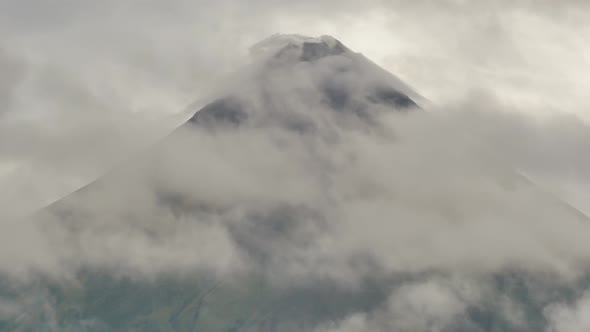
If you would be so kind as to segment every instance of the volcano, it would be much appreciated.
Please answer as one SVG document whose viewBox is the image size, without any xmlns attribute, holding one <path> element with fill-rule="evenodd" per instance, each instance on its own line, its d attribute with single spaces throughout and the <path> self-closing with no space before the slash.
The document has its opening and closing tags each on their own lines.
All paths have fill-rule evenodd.
<svg viewBox="0 0 590 332">
<path fill-rule="evenodd" d="M 417 94 L 396 77 L 380 68 L 362 55 L 353 52 L 333 37 L 327 36 L 316 38 L 294 35 L 275 35 L 253 46 L 251 51 L 254 62 L 251 66 L 244 70 L 238 86 L 232 86 L 227 95 L 207 105 L 200 110 L 188 121 L 192 124 L 212 125 L 221 123 L 237 125 L 248 121 L 251 125 L 272 123 L 294 129 L 309 128 L 314 127 L 311 112 L 332 112 L 364 118 L 370 118 L 370 110 L 378 107 L 398 111 L 405 111 L 419 107 L 412 98 L 419 98 Z"/>
<path fill-rule="evenodd" d="M 234 75 L 213 101 L 193 113 L 189 120 L 153 147 L 140 153 L 95 181 L 37 213 L 31 220 L 42 230 L 40 245 L 47 252 L 66 246 L 57 259 L 41 264 L 72 271 L 78 285 L 55 284 L 43 277 L 40 288 L 52 290 L 48 300 L 59 305 L 52 322 L 42 304 L 32 305 L 18 319 L 2 322 L 7 330 L 144 331 L 299 331 L 308 329 L 329 317 L 338 317 L 358 308 L 376 306 L 385 298 L 375 280 L 365 280 L 366 286 L 357 291 L 345 291 L 321 279 L 317 285 L 303 284 L 294 288 L 273 288 L 264 271 L 272 271 L 281 255 L 273 255 L 273 247 L 285 245 L 304 248 L 307 244 L 292 238 L 292 233 L 304 232 L 310 224 L 301 220 L 323 218 L 312 205 L 288 198 L 301 184 L 289 182 L 290 164 L 276 165 L 259 160 L 268 174 L 239 177 L 252 183 L 244 193 L 217 173 L 221 164 L 231 169 L 224 177 L 231 177 L 249 167 L 251 151 L 241 151 L 243 132 L 249 140 L 258 139 L 261 145 L 254 153 L 273 154 L 296 145 L 304 151 L 304 157 L 295 157 L 291 163 L 312 163 L 316 170 L 309 174 L 311 188 L 322 182 L 329 188 L 329 168 L 318 154 L 318 143 L 332 141 L 344 132 L 377 125 L 379 113 L 403 113 L 420 108 L 416 102 L 420 97 L 399 79 L 330 36 L 314 38 L 296 35 L 275 35 L 251 47 L 251 63 Z M 219 263 L 229 259 L 215 245 L 216 225 L 220 220 L 240 258 L 221 265 L 221 270 L 247 260 L 257 268 L 246 273 L 241 282 L 225 286 L 219 282 Z M 149 248 L 177 237 L 176 230 L 185 222 L 196 224 L 200 234 L 211 232 L 211 242 L 194 252 L 180 246 L 177 253 L 151 253 Z M 127 247 L 127 240 L 118 244 L 116 237 L 132 232 L 147 263 L 141 267 L 120 248 Z M 181 278 L 166 273 L 166 262 L 184 255 L 188 254 Z M 276 181 L 277 193 L 274 197 L 261 196 L 256 192 L 257 180 Z M 134 281 L 130 276 L 136 268 L 156 271 L 151 281 Z M 205 156 L 205 149 L 228 161 L 206 170 L 210 157 Z M 125 273 L 112 273 L 123 265 Z M 243 148 L 252 150 L 256 143 Z M 226 186 L 228 191 L 216 193 Z M 325 198 L 312 198 L 317 202 Z"/>
<path fill-rule="evenodd" d="M 0 331 L 203 331 L 210 332 L 391 331 L 545 331 L 544 306 L 555 298 L 568 300 L 574 289 L 519 270 L 518 264 L 491 270 L 496 261 L 485 261 L 486 255 L 464 255 L 463 243 L 447 243 L 449 233 L 460 232 L 468 242 L 476 242 L 477 227 L 494 230 L 491 224 L 540 217 L 520 204 L 530 199 L 552 208 L 541 211 L 545 220 L 571 221 L 572 208 L 542 194 L 530 194 L 534 185 L 516 173 L 504 172 L 500 180 L 481 177 L 479 165 L 468 158 L 448 161 L 460 154 L 448 152 L 431 138 L 418 153 L 412 149 L 420 145 L 401 145 L 390 123 L 426 114 L 419 105 L 423 98 L 398 78 L 330 36 L 274 35 L 251 47 L 251 63 L 234 74 L 205 106 L 191 109 L 186 121 L 155 145 L 130 158 L 100 178 L 16 225 L 36 240 L 14 255 L 32 278 L 21 287 L 2 275 L 0 293 Z M 459 274 L 448 270 L 461 267 L 467 256 L 469 276 L 484 274 L 485 292 L 474 297 L 471 284 L 455 283 Z M 484 239 L 488 246 L 502 253 L 519 246 L 488 245 L 503 239 Z M 440 256 L 452 262 L 450 269 L 437 270 Z M 10 315 L 4 315 L 4 308 L 19 308 Z M 579 213 L 574 222 L 587 221 Z M 540 299 L 536 291 L 547 288 Z M 414 140 L 424 138 L 420 130 Z"/>
</svg>

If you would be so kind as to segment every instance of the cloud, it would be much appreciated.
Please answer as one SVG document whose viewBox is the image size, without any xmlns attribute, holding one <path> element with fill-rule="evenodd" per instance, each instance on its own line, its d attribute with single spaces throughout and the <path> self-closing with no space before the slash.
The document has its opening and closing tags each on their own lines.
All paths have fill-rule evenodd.
<svg viewBox="0 0 590 332">
<path fill-rule="evenodd" d="M 13 303 L 10 301 L 6 301 L 0 300 L 0 319 L 5 319 L 6 317 L 10 317 L 15 315 L 19 312 L 18 311 L 19 308 L 17 304 Z"/>
<path fill-rule="evenodd" d="M 0 69 L 4 74 L 0 83 L 0 115 L 12 108 L 17 91 L 25 76 L 24 67 L 21 62 L 3 49 L 0 49 Z"/>
<path fill-rule="evenodd" d="M 560 303 L 552 304 L 545 309 L 545 313 L 549 323 L 548 332 L 559 332 L 582 331 L 590 328 L 590 300 L 587 293 L 585 293 L 572 304 Z"/>
<path fill-rule="evenodd" d="M 97 148 L 102 154 L 98 160 L 110 160 L 127 151 L 127 144 L 115 144 L 101 137 L 114 137 L 113 141 L 151 142 L 151 128 L 142 136 L 124 133 L 135 125 L 141 129 L 146 117 L 157 118 L 179 111 L 195 99 L 206 97 L 224 74 L 240 67 L 248 46 L 274 32 L 294 32 L 312 35 L 333 34 L 354 50 L 362 52 L 399 76 L 437 105 L 462 99 L 473 90 L 484 90 L 509 104 L 521 105 L 515 110 L 540 114 L 568 112 L 586 116 L 586 72 L 589 68 L 583 36 L 588 27 L 584 1 L 504 1 L 366 1 L 361 4 L 354 1 L 291 2 L 259 0 L 247 4 L 237 1 L 208 2 L 179 0 L 167 3 L 166 9 L 156 2 L 103 1 L 100 6 L 90 2 L 60 1 L 49 6 L 36 0 L 3 3 L 0 16 L 3 54 L 8 61 L 0 94 L 4 103 L 3 142 L 28 141 L 28 147 L 10 142 L 13 151 L 0 151 L 0 169 L 18 167 L 18 171 L 4 177 L 1 196 L 7 201 L 18 201 L 25 197 L 39 197 L 26 206 L 16 209 L 21 214 L 65 195 L 95 177 L 109 163 L 89 165 L 87 152 Z M 42 152 L 58 148 L 45 146 L 45 142 L 56 142 L 56 137 L 75 137 L 66 152 L 70 154 L 56 167 L 54 155 Z M 48 133 L 48 122 L 55 129 Z M 113 136 L 113 126 L 120 131 Z"/>
<path fill-rule="evenodd" d="M 452 326 L 453 322 L 463 315 L 469 304 L 469 300 L 464 298 L 450 285 L 441 284 L 441 282 L 434 279 L 425 282 L 409 283 L 402 286 L 390 294 L 388 301 L 382 308 L 367 314 L 360 313 L 351 315 L 342 321 L 318 328 L 316 332 L 354 332 L 369 331 L 442 331 Z"/>
<path fill-rule="evenodd" d="M 19 252 L 19 260 L 7 255 L 0 266 L 5 272 L 41 271 L 53 274 L 70 273 L 85 264 L 121 268 L 148 274 L 173 269 L 205 268 L 229 273 L 230 267 L 259 269 L 277 281 L 331 279 L 354 286 L 376 270 L 386 274 L 399 272 L 416 273 L 433 270 L 490 273 L 517 266 L 532 271 L 545 271 L 574 278 L 588 269 L 587 244 L 583 235 L 589 226 L 587 220 L 570 207 L 521 177 L 517 170 L 559 178 L 568 176 L 576 168 L 579 177 L 587 179 L 588 125 L 568 115 L 544 122 L 513 111 L 514 106 L 478 93 L 463 102 L 410 113 L 386 112 L 363 99 L 377 88 L 396 81 L 365 68 L 363 57 L 336 56 L 309 63 L 302 62 L 286 68 L 256 65 L 235 75 L 229 89 L 245 106 L 253 109 L 248 122 L 238 129 L 200 130 L 185 126 L 159 144 L 120 165 L 103 178 L 30 221 L 5 222 L 9 235 L 4 252 Z M 43 141 L 42 165 L 48 170 L 82 162 L 85 169 L 93 169 L 94 163 L 112 154 L 107 147 L 133 141 L 132 131 L 115 130 L 103 139 L 105 143 L 68 161 L 68 152 L 86 146 L 80 139 L 98 140 L 100 127 L 110 130 L 109 123 L 95 123 L 92 111 L 101 112 L 101 103 L 82 91 L 65 100 L 92 106 L 82 116 L 65 117 L 58 128 L 75 127 L 66 131 L 37 137 L 39 130 L 30 130 L 36 144 L 16 142 L 4 145 L 5 153 L 28 159 Z M 330 111 L 325 92 L 335 90 L 351 97 L 342 105 L 354 113 Z M 359 119 L 355 112 L 373 114 L 374 125 Z M 36 245 L 27 251 L 19 239 L 30 237 Z M 69 134 L 78 132 L 78 140 L 71 143 Z M 64 83 L 53 88 L 70 93 L 76 90 L 60 88 Z M 303 134 L 288 128 L 306 128 Z"/>
<path fill-rule="evenodd" d="M 555 176 L 567 175 L 568 165 L 587 161 L 579 158 L 589 140 L 570 140 L 558 125 L 529 122 L 525 116 L 471 109 L 407 114 L 385 114 L 374 129 L 358 122 L 325 121 L 331 115 L 319 107 L 307 114 L 319 133 L 306 135 L 284 130 L 272 122 L 248 125 L 236 130 L 202 131 L 184 129 L 167 138 L 164 143 L 131 160 L 96 183 L 60 203 L 39 224 L 15 223 L 27 238 L 29 228 L 38 238 L 40 258 L 52 254 L 55 259 L 39 258 L 45 264 L 93 264 L 117 266 L 127 265 L 132 270 L 153 271 L 210 266 L 210 260 L 221 267 L 242 264 L 261 269 L 278 280 L 300 280 L 329 278 L 353 285 L 375 271 L 419 273 L 432 270 L 490 273 L 514 267 L 575 277 L 588 268 L 587 243 L 584 235 L 590 224 L 572 209 L 520 177 L 513 169 L 536 169 Z M 38 268 L 36 261 L 23 257 L 18 264 Z M 13 261 L 4 261 L 4 271 L 16 270 Z M 561 157 L 553 165 L 548 154 Z M 586 126 L 579 124 L 579 134 L 587 132 Z M 37 250 L 31 249 L 21 251 L 33 256 Z M 551 147 L 545 143 L 549 141 L 564 145 Z M 301 109 L 300 103 L 287 106 Z"/>
<path fill-rule="evenodd" d="M 203 270 L 234 281 L 249 273 L 260 274 L 278 289 L 303 287 L 326 281 L 340 289 L 362 290 L 367 279 L 406 276 L 409 280 L 382 283 L 385 301 L 321 325 L 318 331 L 440 330 L 472 321 L 473 310 L 491 307 L 513 326 L 527 326 L 524 305 L 509 295 L 497 298 L 498 289 L 486 278 L 517 269 L 524 275 L 547 275 L 565 285 L 586 275 L 590 264 L 587 220 L 557 198 L 576 186 L 577 197 L 587 197 L 590 162 L 586 96 L 588 63 L 584 33 L 588 30 L 586 1 L 446 1 L 294 2 L 261 0 L 247 3 L 178 1 L 170 3 L 104 1 L 100 3 L 62 1 L 49 7 L 37 1 L 3 2 L 0 6 L 2 47 L 0 92 L 0 168 L 9 175 L 0 178 L 1 215 L 23 214 L 69 193 L 118 164 L 106 177 L 31 219 L 0 218 L 0 273 L 12 280 L 34 280 L 40 276 L 71 281 L 80 269 L 91 268 L 142 280 L 168 273 L 184 275 Z M 345 60 L 283 72 L 264 84 L 252 84 L 252 76 L 225 75 L 241 67 L 250 44 L 278 31 L 334 35 L 355 51 L 360 51 L 392 71 L 433 102 L 423 113 L 378 115 L 375 127 L 346 116 L 331 117 L 316 87 L 324 85 L 332 69 L 347 65 Z M 261 112 L 253 124 L 231 131 L 178 131 L 155 147 L 136 153 L 185 119 L 181 117 L 162 120 L 194 100 L 232 90 Z M 545 316 L 554 332 L 582 329 L 587 302 L 584 297 L 572 305 L 549 305 Z M 343 72 L 335 79 L 340 89 L 362 94 L 376 77 Z M 310 123 L 316 134 L 304 135 L 283 129 L 278 122 Z M 17 312 L 12 302 L 0 302 L 0 316 Z M 532 185 L 515 170 L 523 171 L 542 185 Z M 587 200 L 577 199 L 576 206 L 588 210 Z M 287 110 L 274 118 L 266 116 L 277 109 Z"/>
</svg>

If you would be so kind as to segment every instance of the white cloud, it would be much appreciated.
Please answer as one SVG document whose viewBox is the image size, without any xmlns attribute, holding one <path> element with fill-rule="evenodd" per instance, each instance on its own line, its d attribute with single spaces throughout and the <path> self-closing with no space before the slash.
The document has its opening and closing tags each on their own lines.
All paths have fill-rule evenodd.
<svg viewBox="0 0 590 332">
<path fill-rule="evenodd" d="M 17 162 L 22 169 L 3 181 L 1 196 L 12 202 L 28 197 L 29 205 L 13 209 L 23 213 L 66 194 L 108 167 L 109 162 L 89 164 L 90 156 L 84 151 L 99 150 L 101 161 L 129 151 L 127 142 L 149 142 L 152 136 L 144 131 L 142 135 L 125 134 L 132 128 L 146 126 L 144 116 L 158 117 L 179 111 L 194 99 L 205 97 L 223 74 L 238 67 L 249 45 L 275 32 L 294 32 L 312 35 L 333 34 L 353 49 L 363 53 L 397 74 L 436 104 L 453 102 L 476 90 L 492 94 L 519 111 L 536 115 L 567 111 L 587 118 L 586 75 L 590 70 L 584 38 L 588 30 L 587 3 L 583 1 L 441 1 L 327 1 L 317 2 L 257 1 L 245 3 L 230 0 L 217 2 L 180 0 L 168 2 L 164 9 L 156 2 L 103 1 L 99 7 L 91 2 L 60 1 L 50 6 L 35 0 L 5 2 L 1 6 L 2 59 L 12 75 L 4 75 L 0 87 L 3 104 L 2 143 L 13 147 L 12 152 L 0 147 L 0 161 Z M 68 147 L 62 163 L 55 167 L 55 157 L 42 152 L 57 149 L 52 143 Z M 67 138 L 77 145 L 63 142 Z M 47 124 L 55 127 L 48 132 Z"/>
<path fill-rule="evenodd" d="M 161 273 L 185 273 L 203 269 L 225 277 L 257 270 L 281 288 L 329 279 L 346 288 L 357 288 L 366 277 L 396 274 L 454 273 L 460 282 L 431 277 L 393 289 L 386 304 L 373 311 L 355 313 L 319 331 L 441 330 L 457 321 L 487 286 L 472 285 L 472 278 L 513 268 L 530 273 L 543 272 L 566 282 L 589 271 L 590 260 L 586 220 L 513 173 L 521 168 L 539 180 L 590 183 L 589 128 L 581 119 L 563 114 L 587 115 L 588 32 L 587 1 L 432 1 L 348 2 L 223 1 L 219 2 L 172 1 L 164 7 L 156 2 L 65 2 L 47 7 L 36 0 L 0 3 L 1 70 L 10 69 L 0 80 L 0 169 L 10 175 L 0 178 L 1 215 L 24 213 L 68 193 L 128 156 L 131 164 L 117 168 L 106 180 L 61 203 L 71 216 L 39 214 L 37 222 L 0 218 L 0 272 L 20 279 L 41 274 L 68 278 L 80 265 L 103 268 L 145 279 Z M 325 116 L 312 85 L 324 80 L 322 70 L 284 74 L 266 86 L 285 108 L 318 126 L 320 134 L 301 137 L 264 122 L 232 132 L 197 132 L 174 135 L 163 148 L 136 154 L 132 152 L 156 139 L 182 119 L 160 120 L 218 88 L 236 88 L 260 105 L 259 86 L 238 79 L 227 87 L 220 77 L 238 68 L 249 45 L 276 31 L 316 35 L 333 34 L 354 50 L 362 52 L 396 74 L 433 102 L 428 111 L 406 116 L 384 115 L 376 128 Z M 573 305 L 559 304 L 546 309 L 553 332 L 578 331 L 588 327 L 586 295 Z M 517 304 L 502 298 L 498 304 L 516 327 L 524 321 Z M 365 81 L 354 75 L 341 77 L 344 87 L 360 90 Z M 14 311 L 12 306 L 0 303 L 0 314 Z M 576 197 L 585 197 L 590 190 L 576 187 Z M 161 204 L 168 198 L 178 207 Z M 582 198 L 575 203 L 589 209 Z"/>
<path fill-rule="evenodd" d="M 585 294 L 573 303 L 569 304 L 565 303 L 553 304 L 549 306 L 545 309 L 545 315 L 549 322 L 547 332 L 572 332 L 585 331 L 590 329 L 590 294 Z"/>
<path fill-rule="evenodd" d="M 434 332 L 448 330 L 456 320 L 460 319 L 469 305 L 475 302 L 477 295 L 472 293 L 473 285 L 464 290 L 446 282 L 434 278 L 424 282 L 407 283 L 391 293 L 387 302 L 384 306 L 369 313 L 358 313 L 351 315 L 340 321 L 320 327 L 315 331 L 320 332 L 350 332 L 373 331 L 427 331 Z"/>
</svg>

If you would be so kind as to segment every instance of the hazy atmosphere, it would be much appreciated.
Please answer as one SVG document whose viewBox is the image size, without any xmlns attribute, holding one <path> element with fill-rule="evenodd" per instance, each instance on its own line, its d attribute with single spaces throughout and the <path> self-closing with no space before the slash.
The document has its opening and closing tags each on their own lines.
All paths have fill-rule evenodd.
<svg viewBox="0 0 590 332">
<path fill-rule="evenodd" d="M 465 0 L 367 1 L 76 1 L 0 0 L 0 331 L 304 331 L 323 332 L 398 331 L 529 331 L 570 332 L 590 330 L 590 100 L 590 3 L 586 1 Z M 220 99 L 229 110 L 235 98 L 248 120 L 218 127 L 208 124 L 207 104 Z M 326 46 L 328 53 L 303 62 L 292 58 L 310 42 Z M 205 293 L 185 302 L 194 285 Z M 152 311 L 134 309 L 147 298 Z M 112 316 L 105 314 L 108 303 L 115 303 Z M 276 33 L 315 37 L 282 37 Z"/>
</svg>

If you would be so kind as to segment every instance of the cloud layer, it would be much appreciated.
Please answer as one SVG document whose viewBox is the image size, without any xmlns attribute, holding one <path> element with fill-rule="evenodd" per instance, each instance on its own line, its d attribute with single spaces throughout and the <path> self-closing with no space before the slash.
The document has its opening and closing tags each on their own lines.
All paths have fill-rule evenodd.
<svg viewBox="0 0 590 332">
<path fill-rule="evenodd" d="M 575 211 L 588 209 L 584 184 L 590 183 L 590 135 L 585 121 L 588 60 L 585 56 L 588 6 L 585 1 L 459 1 L 280 2 L 258 1 L 248 3 L 176 1 L 171 3 L 103 1 L 99 4 L 66 1 L 48 6 L 35 1 L 0 3 L 0 72 L 0 155 L 2 215 L 23 214 L 67 194 L 119 162 L 118 166 L 103 179 L 30 219 L 4 218 L 0 220 L 0 272 L 9 280 L 34 280 L 40 276 L 72 281 L 81 268 L 97 269 L 146 281 L 167 273 L 186 275 L 202 270 L 232 282 L 249 273 L 260 274 L 279 289 L 325 282 L 347 289 L 363 289 L 366 279 L 409 276 L 407 282 L 385 283 L 383 304 L 317 326 L 318 331 L 439 331 L 469 323 L 480 308 L 496 311 L 514 328 L 526 326 L 526 305 L 495 287 L 495 275 L 517 270 L 534 286 L 531 291 L 551 332 L 573 331 L 585 327 L 586 295 L 573 300 L 544 298 L 549 289 L 573 288 L 581 294 L 589 267 L 588 220 Z M 433 102 L 424 113 L 379 115 L 375 127 L 353 119 L 328 116 L 314 85 L 326 79 L 322 67 L 278 75 L 269 85 L 259 86 L 241 76 L 220 77 L 241 67 L 248 46 L 271 33 L 287 30 L 314 35 L 333 34 L 354 50 L 363 52 L 397 74 Z M 181 129 L 159 145 L 139 153 L 129 153 L 154 141 L 184 118 L 161 119 L 212 91 L 237 89 L 253 105 L 263 105 L 266 92 L 278 105 L 319 128 L 315 135 L 303 135 L 263 121 L 237 130 L 199 131 Z M 359 92 L 367 82 L 344 74 L 338 81 L 347 89 Z M 23 304 L 0 300 L 0 316 L 17 313 Z M 575 209 L 557 199 L 574 193 Z M 551 185 L 531 185 L 531 179 Z"/>
</svg>

